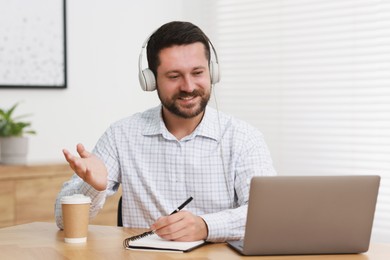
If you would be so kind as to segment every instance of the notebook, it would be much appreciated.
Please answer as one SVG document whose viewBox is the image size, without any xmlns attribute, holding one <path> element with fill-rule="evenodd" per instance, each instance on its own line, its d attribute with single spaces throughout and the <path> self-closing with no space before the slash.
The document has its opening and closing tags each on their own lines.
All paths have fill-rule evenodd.
<svg viewBox="0 0 390 260">
<path fill-rule="evenodd" d="M 380 180 L 380 176 L 276 176 L 272 177 L 254 177 L 251 181 L 246 225 L 244 239 L 240 241 L 228 241 L 228 245 L 243 255 L 286 255 L 309 254 L 338 254 L 361 253 L 368 251 Z"/>
<path fill-rule="evenodd" d="M 153 233 L 152 235 L 148 235 L 138 239 L 134 240 L 128 239 L 127 241 L 125 240 L 124 244 L 126 249 L 137 250 L 167 251 L 176 252 L 188 252 L 205 244 L 206 242 L 203 240 L 188 242 L 171 241 L 160 238 L 157 234 Z"/>
</svg>

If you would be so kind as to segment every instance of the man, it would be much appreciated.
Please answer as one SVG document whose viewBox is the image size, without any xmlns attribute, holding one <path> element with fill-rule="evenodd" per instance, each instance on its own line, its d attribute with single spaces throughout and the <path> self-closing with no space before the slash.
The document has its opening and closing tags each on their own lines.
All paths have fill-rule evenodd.
<svg viewBox="0 0 390 260">
<path fill-rule="evenodd" d="M 92 200 L 90 216 L 94 217 L 103 205 L 106 197 L 112 195 L 122 184 L 122 212 L 124 226 L 136 228 L 149 228 L 165 239 L 180 241 L 190 241 L 204 239 L 212 242 L 241 239 L 244 234 L 250 179 L 256 175 L 275 175 L 269 152 L 260 132 L 251 126 L 243 122 L 207 106 L 210 96 L 215 73 L 210 74 L 210 42 L 206 35 L 196 26 L 187 22 L 171 22 L 162 26 L 152 34 L 147 43 L 147 56 L 150 70 L 155 78 L 157 91 L 161 102 L 159 106 L 126 118 L 111 125 L 99 140 L 91 154 L 81 144 L 77 145 L 78 158 L 65 149 L 63 152 L 67 161 L 76 174 L 63 187 L 57 198 L 56 205 L 56 224 L 62 229 L 62 215 L 59 201 L 62 196 L 80 193 L 90 196 Z M 194 198 L 183 210 L 173 215 L 168 215 L 190 196 Z"/>
</svg>

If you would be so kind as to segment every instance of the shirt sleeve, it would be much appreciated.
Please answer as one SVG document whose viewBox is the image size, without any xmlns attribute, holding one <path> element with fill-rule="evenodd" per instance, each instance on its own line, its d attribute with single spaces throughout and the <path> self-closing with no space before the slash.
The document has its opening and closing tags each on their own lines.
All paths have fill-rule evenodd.
<svg viewBox="0 0 390 260">
<path fill-rule="evenodd" d="M 119 170 L 118 162 L 116 159 L 116 154 L 112 144 L 112 138 L 111 129 L 108 129 L 99 140 L 92 152 L 103 161 L 108 171 L 108 182 L 107 189 L 103 191 L 98 191 L 84 181 L 75 173 L 70 180 L 64 183 L 56 199 L 55 206 L 55 217 L 57 226 L 61 229 L 63 229 L 62 209 L 60 199 L 65 196 L 70 196 L 74 194 L 82 194 L 91 198 L 91 203 L 89 215 L 90 219 L 93 219 L 103 207 L 107 196 L 113 195 L 119 188 L 119 180 L 118 182 Z"/>
<path fill-rule="evenodd" d="M 240 145 L 241 147 L 240 151 L 234 163 L 234 166 L 231 170 L 231 174 L 234 181 L 234 205 L 229 209 L 214 213 L 209 214 L 205 214 L 201 216 L 207 224 L 208 230 L 208 234 L 207 241 L 214 242 L 222 242 L 228 240 L 238 240 L 243 239 L 245 231 L 250 182 L 253 176 L 270 176 L 277 175 L 273 167 L 271 156 L 263 137 L 260 133 L 254 132 L 254 134 L 246 135 L 248 137 L 238 146 L 234 146 L 236 150 Z"/>
</svg>

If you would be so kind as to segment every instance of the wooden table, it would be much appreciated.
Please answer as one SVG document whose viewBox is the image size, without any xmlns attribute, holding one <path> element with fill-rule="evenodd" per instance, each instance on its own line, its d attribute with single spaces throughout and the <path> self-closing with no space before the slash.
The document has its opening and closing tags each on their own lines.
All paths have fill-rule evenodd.
<svg viewBox="0 0 390 260">
<path fill-rule="evenodd" d="M 38 222 L 9 227 L 0 229 L 0 259 L 40 259 L 95 259 L 108 259 L 112 260 L 123 259 L 130 259 L 134 260 L 139 259 L 146 260 L 153 259 L 157 260 L 176 259 L 218 260 L 251 259 L 278 260 L 282 259 L 289 260 L 307 259 L 334 260 L 390 260 L 390 244 L 373 244 L 368 252 L 364 254 L 342 255 L 276 256 L 252 257 L 242 257 L 223 243 L 213 244 L 209 244 L 188 253 L 176 253 L 154 252 L 125 250 L 122 246 L 122 242 L 126 237 L 137 234 L 142 230 L 123 228 L 111 226 L 106 226 L 90 225 L 89 230 L 87 243 L 81 244 L 67 244 L 63 242 L 63 231 L 58 230 L 54 223 Z"/>
</svg>

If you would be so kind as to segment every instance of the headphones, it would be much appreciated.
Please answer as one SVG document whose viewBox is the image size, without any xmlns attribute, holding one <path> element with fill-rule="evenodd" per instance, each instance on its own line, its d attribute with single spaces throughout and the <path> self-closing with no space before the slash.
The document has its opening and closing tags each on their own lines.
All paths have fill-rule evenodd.
<svg viewBox="0 0 390 260">
<path fill-rule="evenodd" d="M 153 72 L 148 68 L 142 69 L 142 54 L 150 38 L 149 36 L 143 43 L 139 57 L 139 80 L 142 90 L 147 91 L 154 91 L 156 88 L 156 78 Z M 213 85 L 219 82 L 220 80 L 220 74 L 218 61 L 218 57 L 215 49 L 212 43 L 209 40 L 209 45 L 210 45 L 215 57 L 215 62 L 210 60 L 210 66 L 209 64 L 210 74 L 211 84 Z"/>
</svg>

